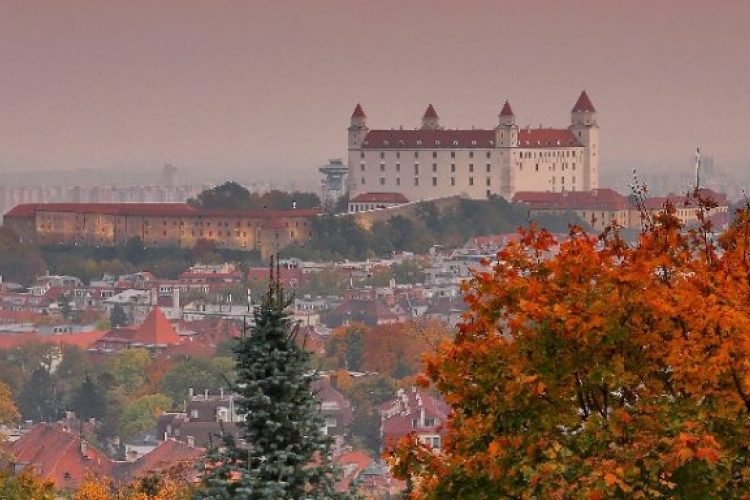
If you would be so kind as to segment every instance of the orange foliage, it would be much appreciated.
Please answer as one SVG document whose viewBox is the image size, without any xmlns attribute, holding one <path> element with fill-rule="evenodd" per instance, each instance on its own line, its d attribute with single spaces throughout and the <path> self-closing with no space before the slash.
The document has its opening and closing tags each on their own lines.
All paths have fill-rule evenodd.
<svg viewBox="0 0 750 500">
<path fill-rule="evenodd" d="M 683 228 L 670 205 L 657 217 L 644 213 L 645 228 L 633 246 L 624 241 L 616 229 L 609 228 L 598 239 L 575 227 L 559 246 L 551 234 L 533 227 L 521 233 L 523 238 L 500 252 L 491 270 L 478 272 L 464 289 L 469 309 L 456 338 L 427 357 L 427 373 L 453 410 L 441 456 L 404 441 L 394 453 L 395 472 L 402 478 L 411 477 L 417 486 L 413 498 L 474 498 L 470 492 L 483 492 L 476 498 L 750 498 L 750 214 L 750 209 L 739 212 L 733 226 L 716 239 L 704 215 L 712 202 L 699 199 L 701 227 L 690 230 Z"/>
</svg>

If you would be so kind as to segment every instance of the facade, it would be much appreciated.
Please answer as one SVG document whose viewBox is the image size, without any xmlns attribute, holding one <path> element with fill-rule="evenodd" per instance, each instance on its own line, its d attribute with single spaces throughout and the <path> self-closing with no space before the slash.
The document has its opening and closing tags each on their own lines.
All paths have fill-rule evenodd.
<svg viewBox="0 0 750 500">
<path fill-rule="evenodd" d="M 381 418 L 381 432 L 382 442 L 385 447 L 392 446 L 401 438 L 412 433 L 425 445 L 437 450 L 441 449 L 443 439 L 447 431 L 445 425 L 450 409 L 446 403 L 436 395 L 417 387 L 413 387 L 409 389 L 398 389 L 395 399 L 380 404 L 378 408 Z"/>
<path fill-rule="evenodd" d="M 566 128 L 520 128 L 510 104 L 506 101 L 499 115 L 499 123 L 494 129 L 448 129 L 441 126 L 439 116 L 432 105 L 427 108 L 420 128 L 409 130 L 405 128 L 370 130 L 367 125 L 367 117 L 359 104 L 355 108 L 348 131 L 348 180 L 350 197 L 372 192 L 400 193 L 412 201 L 463 195 L 478 200 L 497 194 L 510 200 L 517 191 L 547 191 L 552 192 L 592 190 L 598 188 L 599 134 L 596 109 L 584 90 L 571 110 L 571 124 Z"/>
<path fill-rule="evenodd" d="M 19 205 L 5 215 L 4 223 L 14 229 L 22 238 L 36 241 L 44 245 L 90 244 L 103 246 L 124 244 L 133 237 L 140 238 L 145 246 L 170 246 L 193 247 L 200 241 L 209 241 L 218 247 L 245 250 L 259 250 L 263 256 L 270 256 L 291 243 L 303 243 L 309 240 L 311 233 L 311 219 L 320 213 L 316 210 L 297 210 L 281 211 L 199 210 L 183 203 L 97 203 L 89 204 L 64 203 L 60 204 L 37 204 Z"/>
</svg>

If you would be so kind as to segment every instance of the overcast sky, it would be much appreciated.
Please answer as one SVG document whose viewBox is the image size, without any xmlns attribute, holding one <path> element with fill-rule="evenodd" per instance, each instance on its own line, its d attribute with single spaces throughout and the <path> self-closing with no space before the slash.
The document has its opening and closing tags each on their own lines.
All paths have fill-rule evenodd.
<svg viewBox="0 0 750 500">
<path fill-rule="evenodd" d="M 159 168 L 165 161 L 187 169 L 218 173 L 244 170 L 258 178 L 307 177 L 329 158 L 345 156 L 348 120 L 356 103 L 362 103 L 371 128 L 415 127 L 428 103 L 433 103 L 445 127 L 494 127 L 503 100 L 511 102 L 520 125 L 568 126 L 571 107 L 582 89 L 586 89 L 599 112 L 602 138 L 602 171 L 638 166 L 688 168 L 696 145 L 715 156 L 717 163 L 737 169 L 750 163 L 750 0 L 580 0 L 455 0 L 298 0 L 183 0 L 69 1 L 0 0 L 0 168 L 4 171 L 61 168 Z"/>
</svg>

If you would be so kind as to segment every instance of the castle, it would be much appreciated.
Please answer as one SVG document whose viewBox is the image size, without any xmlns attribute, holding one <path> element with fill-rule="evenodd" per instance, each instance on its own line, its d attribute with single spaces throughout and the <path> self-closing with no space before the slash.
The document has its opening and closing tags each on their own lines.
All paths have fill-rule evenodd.
<svg viewBox="0 0 750 500">
<path fill-rule="evenodd" d="M 420 129 L 369 129 L 363 108 L 358 104 L 353 112 L 348 130 L 348 183 L 350 198 L 365 193 L 401 193 L 412 202 L 461 194 L 479 200 L 496 194 L 510 200 L 519 191 L 542 191 L 547 192 L 586 191 L 598 188 L 599 134 L 596 109 L 584 90 L 571 110 L 571 124 L 566 128 L 520 128 L 510 104 L 507 100 L 499 113 L 499 124 L 493 129 L 448 129 L 441 126 L 439 116 L 431 104 L 425 111 Z"/>
</svg>

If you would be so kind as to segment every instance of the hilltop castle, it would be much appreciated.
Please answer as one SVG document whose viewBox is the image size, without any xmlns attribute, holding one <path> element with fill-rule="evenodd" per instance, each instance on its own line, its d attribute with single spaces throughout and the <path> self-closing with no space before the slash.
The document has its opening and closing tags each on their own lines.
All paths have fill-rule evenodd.
<svg viewBox="0 0 750 500">
<path fill-rule="evenodd" d="M 571 110 L 571 124 L 566 128 L 520 128 L 510 104 L 506 101 L 499 114 L 499 124 L 493 129 L 448 129 L 441 126 L 440 117 L 431 104 L 425 111 L 420 129 L 408 130 L 403 128 L 386 130 L 369 129 L 363 108 L 358 104 L 353 112 L 348 130 L 348 179 L 350 198 L 365 193 L 401 193 L 411 201 L 457 195 L 465 195 L 476 200 L 499 194 L 509 200 L 518 191 L 542 191 L 547 192 L 586 191 L 598 188 L 599 134 L 596 109 L 584 90 Z"/>
</svg>

